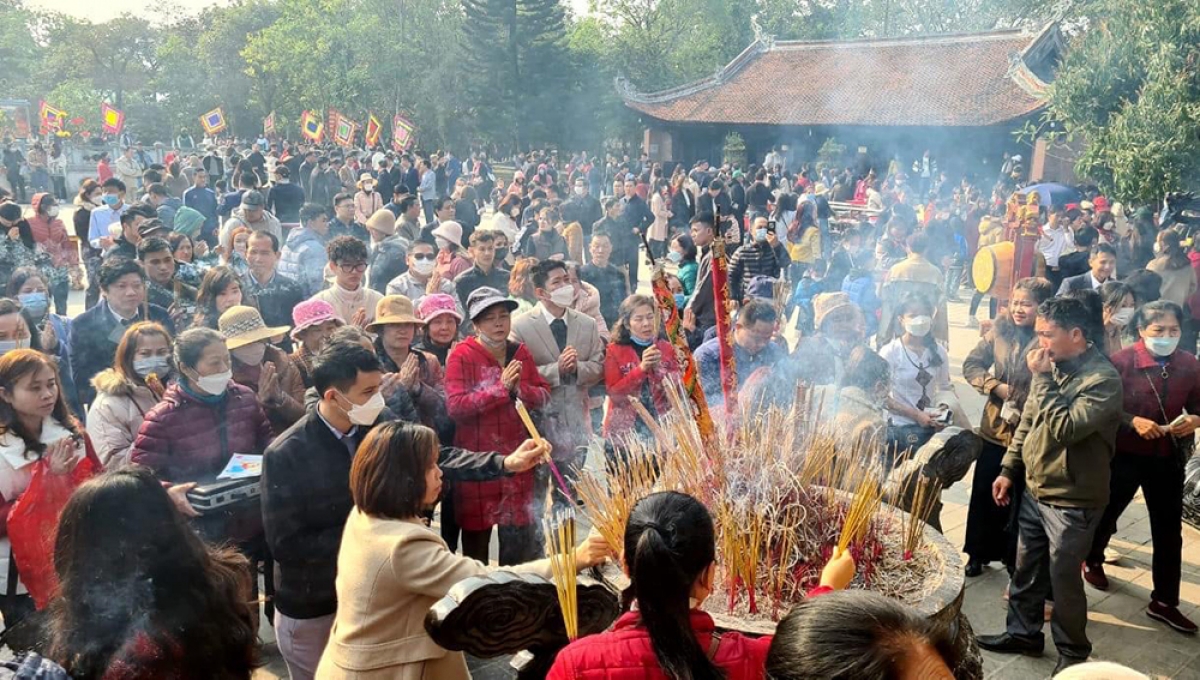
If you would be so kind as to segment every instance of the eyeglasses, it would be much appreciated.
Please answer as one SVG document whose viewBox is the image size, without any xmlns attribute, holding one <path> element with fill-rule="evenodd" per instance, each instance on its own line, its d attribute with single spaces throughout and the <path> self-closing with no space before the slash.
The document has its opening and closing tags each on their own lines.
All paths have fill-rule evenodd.
<svg viewBox="0 0 1200 680">
<path fill-rule="evenodd" d="M 419 254 L 415 253 L 411 255 L 415 261 L 432 261 L 436 259 L 436 255 L 432 254 Z"/>
<path fill-rule="evenodd" d="M 339 263 L 339 269 L 345 273 L 360 273 L 365 271 L 367 267 L 367 263 L 363 262 L 357 263 Z"/>
</svg>

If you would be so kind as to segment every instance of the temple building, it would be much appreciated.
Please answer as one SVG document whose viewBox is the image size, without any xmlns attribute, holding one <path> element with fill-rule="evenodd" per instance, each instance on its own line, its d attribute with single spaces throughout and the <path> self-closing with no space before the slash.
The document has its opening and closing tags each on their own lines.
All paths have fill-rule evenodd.
<svg viewBox="0 0 1200 680">
<path fill-rule="evenodd" d="M 643 148 L 654 160 L 687 162 L 721 158 L 729 133 L 741 135 L 749 161 L 758 163 L 775 146 L 790 159 L 813 161 L 828 138 L 877 166 L 898 157 L 905 167 L 929 150 L 943 170 L 999 168 L 1002 152 L 1030 154 L 1034 148 L 1017 140 L 1013 133 L 1042 112 L 1044 94 L 1065 47 L 1055 22 L 1035 33 L 1012 30 L 935 36 L 837 41 L 777 41 L 763 34 L 717 74 L 689 84 L 654 93 L 639 93 L 619 78 L 616 85 L 627 107 L 638 113 L 645 128 Z"/>
</svg>

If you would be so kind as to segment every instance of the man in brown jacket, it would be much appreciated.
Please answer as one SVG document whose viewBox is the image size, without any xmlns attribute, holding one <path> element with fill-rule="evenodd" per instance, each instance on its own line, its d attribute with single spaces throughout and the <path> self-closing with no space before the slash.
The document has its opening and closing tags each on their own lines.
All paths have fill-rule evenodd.
<svg viewBox="0 0 1200 680">
<path fill-rule="evenodd" d="M 1087 604 L 1080 568 L 1109 499 L 1110 463 L 1114 455 L 1116 433 L 1123 412 L 1122 381 L 1111 363 L 1094 346 L 1086 331 L 1092 323 L 1087 310 L 1078 300 L 1058 298 L 1042 303 L 1035 328 L 1041 348 L 1030 351 L 1025 360 L 1034 376 L 1019 426 L 1004 456 L 1001 473 L 992 486 L 995 503 L 1008 506 L 1014 481 L 1023 475 L 1026 486 L 1018 511 L 1019 539 L 1015 572 L 1011 580 L 1006 633 L 978 636 L 979 647 L 996 652 L 1039 656 L 1043 649 L 1044 602 L 1052 591 L 1055 605 L 1051 622 L 1053 638 L 1060 654 L 1055 673 L 1086 660 L 1092 649 L 1086 634 Z"/>
</svg>

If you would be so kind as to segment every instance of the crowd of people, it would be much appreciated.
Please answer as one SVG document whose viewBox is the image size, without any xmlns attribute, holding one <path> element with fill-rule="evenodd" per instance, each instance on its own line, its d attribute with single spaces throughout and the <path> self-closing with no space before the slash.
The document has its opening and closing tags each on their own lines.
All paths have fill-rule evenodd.
<svg viewBox="0 0 1200 680">
<path fill-rule="evenodd" d="M 982 190 L 970 176 L 953 183 L 924 155 L 911 182 L 898 162 L 876 171 L 786 165 L 778 151 L 746 168 L 532 152 L 515 156 L 512 180 L 500 179 L 487 157 L 333 149 L 264 141 L 172 150 L 162 165 L 144 164 L 133 146 L 79 185 L 70 230 L 58 216 L 63 197 L 38 191 L 28 210 L 4 195 L 0 265 L 7 296 L 0 299 L 0 493 L 17 567 L 34 603 L 18 592 L 13 568 L 3 614 L 10 629 L 26 621 L 45 631 L 43 650 L 78 678 L 245 678 L 258 662 L 255 638 L 262 596 L 291 678 L 469 677 L 462 655 L 439 648 L 423 630 L 424 612 L 462 578 L 485 573 L 494 532 L 500 567 L 549 575 L 541 532 L 545 507 L 571 504 L 545 460 L 574 484 L 594 436 L 614 455 L 672 409 L 663 382 L 681 375 L 680 354 L 664 334 L 664 309 L 639 278 L 644 257 L 664 274 L 713 413 L 730 397 L 751 408 L 790 404 L 800 384 L 824 396 L 847 445 L 875 444 L 880 467 L 893 467 L 947 426 L 976 427 L 985 444 L 974 474 L 966 541 L 967 577 L 1003 561 L 1011 575 L 1006 633 L 979 637 L 980 647 L 1004 653 L 1040 653 L 1048 616 L 1062 671 L 1090 656 L 1084 583 L 1107 590 L 1103 556 L 1121 515 L 1140 487 L 1150 508 L 1155 580 L 1147 614 L 1186 634 L 1197 629 L 1179 610 L 1183 467 L 1200 420 L 1200 366 L 1196 359 L 1198 242 L 1146 211 L 1116 215 L 1103 195 L 1077 205 L 1036 206 L 1028 216 L 1039 236 L 1037 265 L 977 321 L 982 295 L 971 300 L 970 323 L 982 328 L 960 376 L 987 398 L 981 419 L 972 424 L 953 391 L 946 306 L 970 280 L 968 263 L 979 248 L 1000 239 L 1019 167 Z M 712 590 L 715 554 L 712 518 L 698 500 L 663 492 L 639 501 L 620 547 L 592 535 L 576 550 L 576 568 L 622 559 L 637 605 L 609 632 L 578 641 L 559 655 L 550 678 L 585 678 L 613 669 L 643 669 L 646 678 L 950 677 L 960 661 L 945 634 L 886 597 L 842 590 L 854 574 L 848 554 L 834 556 L 816 593 L 786 616 L 773 640 L 719 634 L 698 606 Z M 212 509 L 196 498 L 239 455 L 262 455 L 261 497 Z M 714 243 L 725 245 L 735 385 L 724 381 Z M 23 561 L 30 521 L 40 512 L 63 515 L 51 558 Z M 66 314 L 71 286 L 85 290 L 85 312 Z M 518 407 L 530 410 L 544 439 L 530 439 Z M 852 225 L 833 206 L 856 206 Z"/>
</svg>

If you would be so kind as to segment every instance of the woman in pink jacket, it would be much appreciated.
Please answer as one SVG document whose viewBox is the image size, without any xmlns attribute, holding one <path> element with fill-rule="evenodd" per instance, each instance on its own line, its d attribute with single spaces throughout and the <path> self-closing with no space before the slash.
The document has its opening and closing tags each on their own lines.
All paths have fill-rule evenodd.
<svg viewBox="0 0 1200 680">
<path fill-rule="evenodd" d="M 67 312 L 67 301 L 69 290 L 69 270 L 79 264 L 78 251 L 70 242 L 70 237 L 63 222 L 59 217 L 59 207 L 53 196 L 48 193 L 40 193 L 33 196 L 32 201 L 33 214 L 27 219 L 33 238 L 39 249 L 49 255 L 53 266 L 51 274 L 51 289 L 55 313 L 64 316 Z"/>
</svg>

